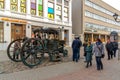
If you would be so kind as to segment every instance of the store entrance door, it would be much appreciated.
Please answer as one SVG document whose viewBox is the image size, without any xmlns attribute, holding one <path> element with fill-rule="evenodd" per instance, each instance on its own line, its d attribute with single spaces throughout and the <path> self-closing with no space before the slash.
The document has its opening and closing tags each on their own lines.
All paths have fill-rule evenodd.
<svg viewBox="0 0 120 80">
<path fill-rule="evenodd" d="M 21 38 L 25 37 L 25 28 L 23 24 L 12 24 L 11 29 L 11 37 L 12 41 L 17 39 L 21 39 Z"/>
</svg>

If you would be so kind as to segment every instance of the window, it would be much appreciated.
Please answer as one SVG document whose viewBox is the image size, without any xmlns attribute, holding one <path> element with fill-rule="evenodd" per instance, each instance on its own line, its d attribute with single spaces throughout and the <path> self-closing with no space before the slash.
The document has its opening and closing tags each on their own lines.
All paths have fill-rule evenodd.
<svg viewBox="0 0 120 80">
<path fill-rule="evenodd" d="M 64 4 L 65 6 L 69 6 L 69 2 L 66 0 L 64 0 Z"/>
<path fill-rule="evenodd" d="M 36 15 L 36 0 L 31 0 L 31 15 Z"/>
<path fill-rule="evenodd" d="M 57 6 L 56 9 L 56 19 L 58 20 L 62 20 L 62 6 L 60 5 L 55 5 Z"/>
<path fill-rule="evenodd" d="M 0 9 L 4 9 L 4 0 L 0 0 Z"/>
<path fill-rule="evenodd" d="M 66 6 L 64 9 L 64 21 L 68 21 L 68 8 Z"/>
<path fill-rule="evenodd" d="M 43 16 L 43 0 L 38 0 L 38 14 L 39 16 Z"/>
<path fill-rule="evenodd" d="M 50 19 L 54 19 L 54 4 L 50 2 L 48 2 L 48 18 Z"/>
<path fill-rule="evenodd" d="M 21 0 L 20 3 L 20 12 L 25 13 L 26 13 L 26 0 Z"/>
<path fill-rule="evenodd" d="M 11 11 L 18 11 L 18 0 L 11 0 L 11 4 L 10 2 L 11 6 L 10 4 Z"/>
<path fill-rule="evenodd" d="M 58 3 L 62 4 L 62 0 L 57 0 L 57 4 Z"/>
<path fill-rule="evenodd" d="M 3 42 L 4 40 L 4 31 L 3 26 L 3 22 L 0 22 L 0 42 Z"/>
</svg>

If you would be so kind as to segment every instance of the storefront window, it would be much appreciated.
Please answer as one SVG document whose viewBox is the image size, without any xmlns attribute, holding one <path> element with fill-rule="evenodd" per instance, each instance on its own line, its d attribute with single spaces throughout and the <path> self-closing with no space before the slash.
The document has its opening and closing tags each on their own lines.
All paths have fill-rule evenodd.
<svg viewBox="0 0 120 80">
<path fill-rule="evenodd" d="M 84 35 L 84 40 L 85 42 L 92 41 L 92 34 L 86 33 Z"/>
<path fill-rule="evenodd" d="M 11 6 L 10 4 L 11 8 L 10 6 L 12 12 L 13 11 L 18 11 L 18 0 L 11 0 L 11 4 L 10 2 Z"/>
<path fill-rule="evenodd" d="M 36 0 L 31 0 L 31 13 L 32 15 L 36 15 Z"/>
<path fill-rule="evenodd" d="M 96 42 L 99 37 L 99 35 L 97 34 L 93 34 L 93 41 Z"/>
<path fill-rule="evenodd" d="M 3 42 L 4 40 L 4 31 L 3 26 L 3 22 L 0 22 L 0 42 Z"/>
<path fill-rule="evenodd" d="M 4 0 L 0 0 L 0 9 L 4 9 Z"/>
<path fill-rule="evenodd" d="M 50 2 L 48 2 L 48 18 L 50 19 L 54 19 L 54 4 Z"/>
<path fill-rule="evenodd" d="M 101 35 L 101 41 L 104 42 L 105 42 L 105 35 Z"/>
<path fill-rule="evenodd" d="M 20 3 L 20 10 L 22 13 L 26 13 L 26 0 L 21 0 Z"/>
<path fill-rule="evenodd" d="M 38 12 L 39 16 L 43 16 L 43 0 L 38 0 Z"/>
</svg>

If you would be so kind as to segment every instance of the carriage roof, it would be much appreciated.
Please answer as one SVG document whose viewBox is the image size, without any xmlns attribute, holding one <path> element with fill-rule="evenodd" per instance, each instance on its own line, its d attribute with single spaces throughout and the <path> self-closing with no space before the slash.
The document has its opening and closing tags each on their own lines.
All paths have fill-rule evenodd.
<svg viewBox="0 0 120 80">
<path fill-rule="evenodd" d="M 34 33 L 38 32 L 50 34 L 58 34 L 58 30 L 56 30 L 52 28 L 44 28 L 46 29 L 42 28 L 38 28 L 40 29 L 34 29 L 33 31 Z"/>
</svg>

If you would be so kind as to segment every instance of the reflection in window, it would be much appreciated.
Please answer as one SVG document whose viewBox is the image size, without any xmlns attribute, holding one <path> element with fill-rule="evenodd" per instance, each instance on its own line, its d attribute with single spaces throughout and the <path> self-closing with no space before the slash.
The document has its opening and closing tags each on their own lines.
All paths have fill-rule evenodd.
<svg viewBox="0 0 120 80">
<path fill-rule="evenodd" d="M 31 15 L 36 15 L 36 0 L 31 0 Z"/>
<path fill-rule="evenodd" d="M 20 10 L 22 13 L 26 13 L 26 0 L 21 0 L 20 3 Z"/>
<path fill-rule="evenodd" d="M 4 0 L 0 0 L 0 9 L 4 9 Z"/>
<path fill-rule="evenodd" d="M 43 0 L 38 0 L 38 12 L 39 16 L 43 16 Z"/>
<path fill-rule="evenodd" d="M 11 11 L 18 11 L 18 0 L 11 0 L 11 4 L 10 2 L 11 6 L 10 4 Z"/>
</svg>

